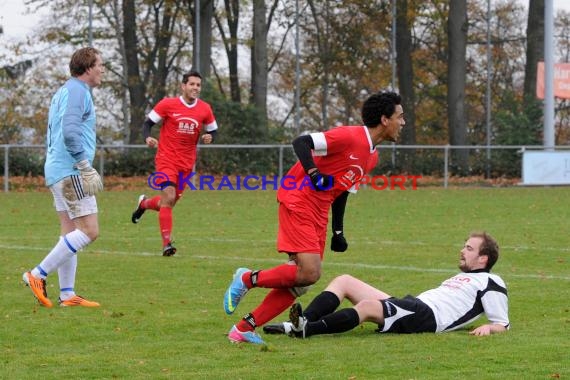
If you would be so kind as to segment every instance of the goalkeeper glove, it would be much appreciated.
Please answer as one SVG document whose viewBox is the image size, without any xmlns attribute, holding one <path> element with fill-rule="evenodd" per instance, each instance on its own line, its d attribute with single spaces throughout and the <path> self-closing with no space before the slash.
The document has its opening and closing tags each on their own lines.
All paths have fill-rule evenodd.
<svg viewBox="0 0 570 380">
<path fill-rule="evenodd" d="M 93 168 L 87 160 L 82 160 L 76 163 L 75 167 L 79 170 L 82 181 L 83 188 L 84 192 L 88 195 L 94 195 L 98 192 L 103 190 L 103 185 L 100 176 L 97 171 Z"/>
<path fill-rule="evenodd" d="M 332 189 L 334 183 L 334 179 L 332 175 L 323 174 L 317 169 L 309 174 L 310 179 L 313 186 L 314 190 L 319 191 L 323 191 Z"/>
<path fill-rule="evenodd" d="M 333 235 L 331 239 L 331 250 L 335 252 L 344 252 L 348 249 L 348 244 L 346 240 L 342 231 L 333 231 Z"/>
</svg>

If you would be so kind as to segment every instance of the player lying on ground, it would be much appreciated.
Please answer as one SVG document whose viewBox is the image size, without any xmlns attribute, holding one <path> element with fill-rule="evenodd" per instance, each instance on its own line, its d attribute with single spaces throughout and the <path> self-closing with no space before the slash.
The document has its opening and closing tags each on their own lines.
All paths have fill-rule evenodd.
<svg viewBox="0 0 570 380">
<path fill-rule="evenodd" d="M 378 324 L 378 332 L 407 333 L 436 332 L 436 333 L 456 330 L 466 326 L 484 314 L 490 322 L 474 329 L 469 334 L 480 336 L 503 332 L 509 329 L 507 290 L 504 281 L 497 275 L 489 273 L 499 256 L 499 249 L 495 240 L 485 232 L 471 234 L 460 253 L 459 267 L 462 272 L 446 280 L 437 288 L 426 291 L 415 297 L 395 298 L 350 275 L 342 275 L 333 279 L 324 291 L 315 298 L 303 313 L 299 303 L 294 304 L 290 309 L 289 322 L 264 326 L 264 332 L 271 334 L 285 334 L 303 338 L 313 335 L 339 333 L 351 330 L 364 322 L 373 322 Z M 348 299 L 355 306 L 335 311 L 344 299 Z"/>
</svg>

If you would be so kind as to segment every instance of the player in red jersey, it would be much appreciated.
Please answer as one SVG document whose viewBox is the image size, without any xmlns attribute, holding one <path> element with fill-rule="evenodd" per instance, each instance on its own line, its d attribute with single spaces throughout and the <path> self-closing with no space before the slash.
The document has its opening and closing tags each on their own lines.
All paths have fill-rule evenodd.
<svg viewBox="0 0 570 380">
<path fill-rule="evenodd" d="M 343 233 L 343 219 L 348 193 L 353 192 L 363 177 L 377 164 L 378 156 L 375 146 L 383 141 L 395 141 L 405 123 L 400 95 L 392 92 L 375 93 L 365 101 L 362 110 L 363 126 L 342 126 L 320 133 L 314 133 L 296 138 L 292 144 L 299 161 L 289 171 L 286 178 L 295 180 L 278 190 L 277 195 L 279 203 L 279 227 L 277 241 L 277 248 L 279 252 L 288 254 L 288 261 L 284 264 L 264 270 L 237 269 L 232 282 L 224 295 L 224 308 L 227 314 L 232 314 L 249 289 L 259 287 L 272 289 L 260 305 L 231 328 L 227 338 L 233 342 L 265 343 L 254 329 L 268 322 L 292 305 L 297 297 L 305 293 L 309 286 L 317 282 L 321 275 L 321 264 L 324 252 L 329 209 L 332 209 L 332 222 L 333 232 L 330 249 L 341 252 L 348 248 Z"/>
<path fill-rule="evenodd" d="M 172 209 L 183 194 L 185 187 L 185 180 L 191 175 L 196 159 L 198 141 L 201 134 L 201 142 L 207 144 L 212 143 L 218 128 L 211 106 L 199 98 L 201 90 L 202 77 L 197 71 L 191 71 L 183 75 L 181 86 L 182 95 L 178 97 L 165 98 L 158 102 L 148 115 L 143 125 L 143 135 L 147 146 L 154 148 L 158 146 L 155 162 L 157 183 L 161 190 L 161 194 L 147 199 L 144 194 L 139 197 L 137 207 L 132 216 L 132 222 L 137 223 L 147 209 L 158 211 L 160 229 L 163 245 L 163 256 L 171 256 L 176 253 L 176 249 L 172 244 L 172 228 L 173 224 Z M 162 121 L 159 140 L 150 136 L 150 130 L 152 126 Z"/>
</svg>

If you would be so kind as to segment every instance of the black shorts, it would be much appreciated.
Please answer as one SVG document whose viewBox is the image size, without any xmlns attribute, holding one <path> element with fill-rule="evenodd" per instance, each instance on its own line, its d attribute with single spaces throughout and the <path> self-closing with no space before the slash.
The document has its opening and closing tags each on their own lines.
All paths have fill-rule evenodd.
<svg viewBox="0 0 570 380">
<path fill-rule="evenodd" d="M 384 317 L 384 325 L 378 325 L 378 332 L 403 333 L 412 333 L 435 332 L 437 327 L 433 311 L 422 301 L 415 297 L 409 295 L 401 299 L 392 297 L 388 299 L 380 301 L 382 305 Z"/>
</svg>

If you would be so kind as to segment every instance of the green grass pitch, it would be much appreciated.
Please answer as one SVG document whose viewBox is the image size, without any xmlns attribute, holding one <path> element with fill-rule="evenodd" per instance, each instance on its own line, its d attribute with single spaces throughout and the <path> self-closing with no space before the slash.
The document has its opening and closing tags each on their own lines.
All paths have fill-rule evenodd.
<svg viewBox="0 0 570 380">
<path fill-rule="evenodd" d="M 348 272 L 369 282 L 397 297 L 417 293 L 436 286 L 457 271 L 459 251 L 469 231 L 485 229 L 498 239 L 502 252 L 494 271 L 503 277 L 509 290 L 511 331 L 488 337 L 471 337 L 464 330 L 445 334 L 385 335 L 374 334 L 375 324 L 365 324 L 346 334 L 313 337 L 305 340 L 262 334 L 269 346 L 232 345 L 225 336 L 232 325 L 266 296 L 266 289 L 251 290 L 232 317 L 224 314 L 222 297 L 236 267 L 265 268 L 284 262 L 285 257 L 276 253 L 277 205 L 274 191 L 188 191 L 174 210 L 176 257 L 162 258 L 156 213 L 147 212 L 137 226 L 129 220 L 139 192 L 108 191 L 98 196 L 100 215 L 100 238 L 80 254 L 76 292 L 103 305 L 97 309 L 39 307 L 21 280 L 21 273 L 37 265 L 57 240 L 59 228 L 49 192 L 0 193 L 0 292 L 0 379 L 280 379 L 570 379 L 570 301 L 569 187 L 551 188 L 449 189 L 433 188 L 387 191 L 364 190 L 349 198 L 345 219 L 345 232 L 350 249 L 341 255 L 326 251 L 322 278 L 301 301 L 305 306 L 334 276 Z M 48 277 L 48 292 L 53 302 L 58 298 L 57 274 Z"/>
</svg>

